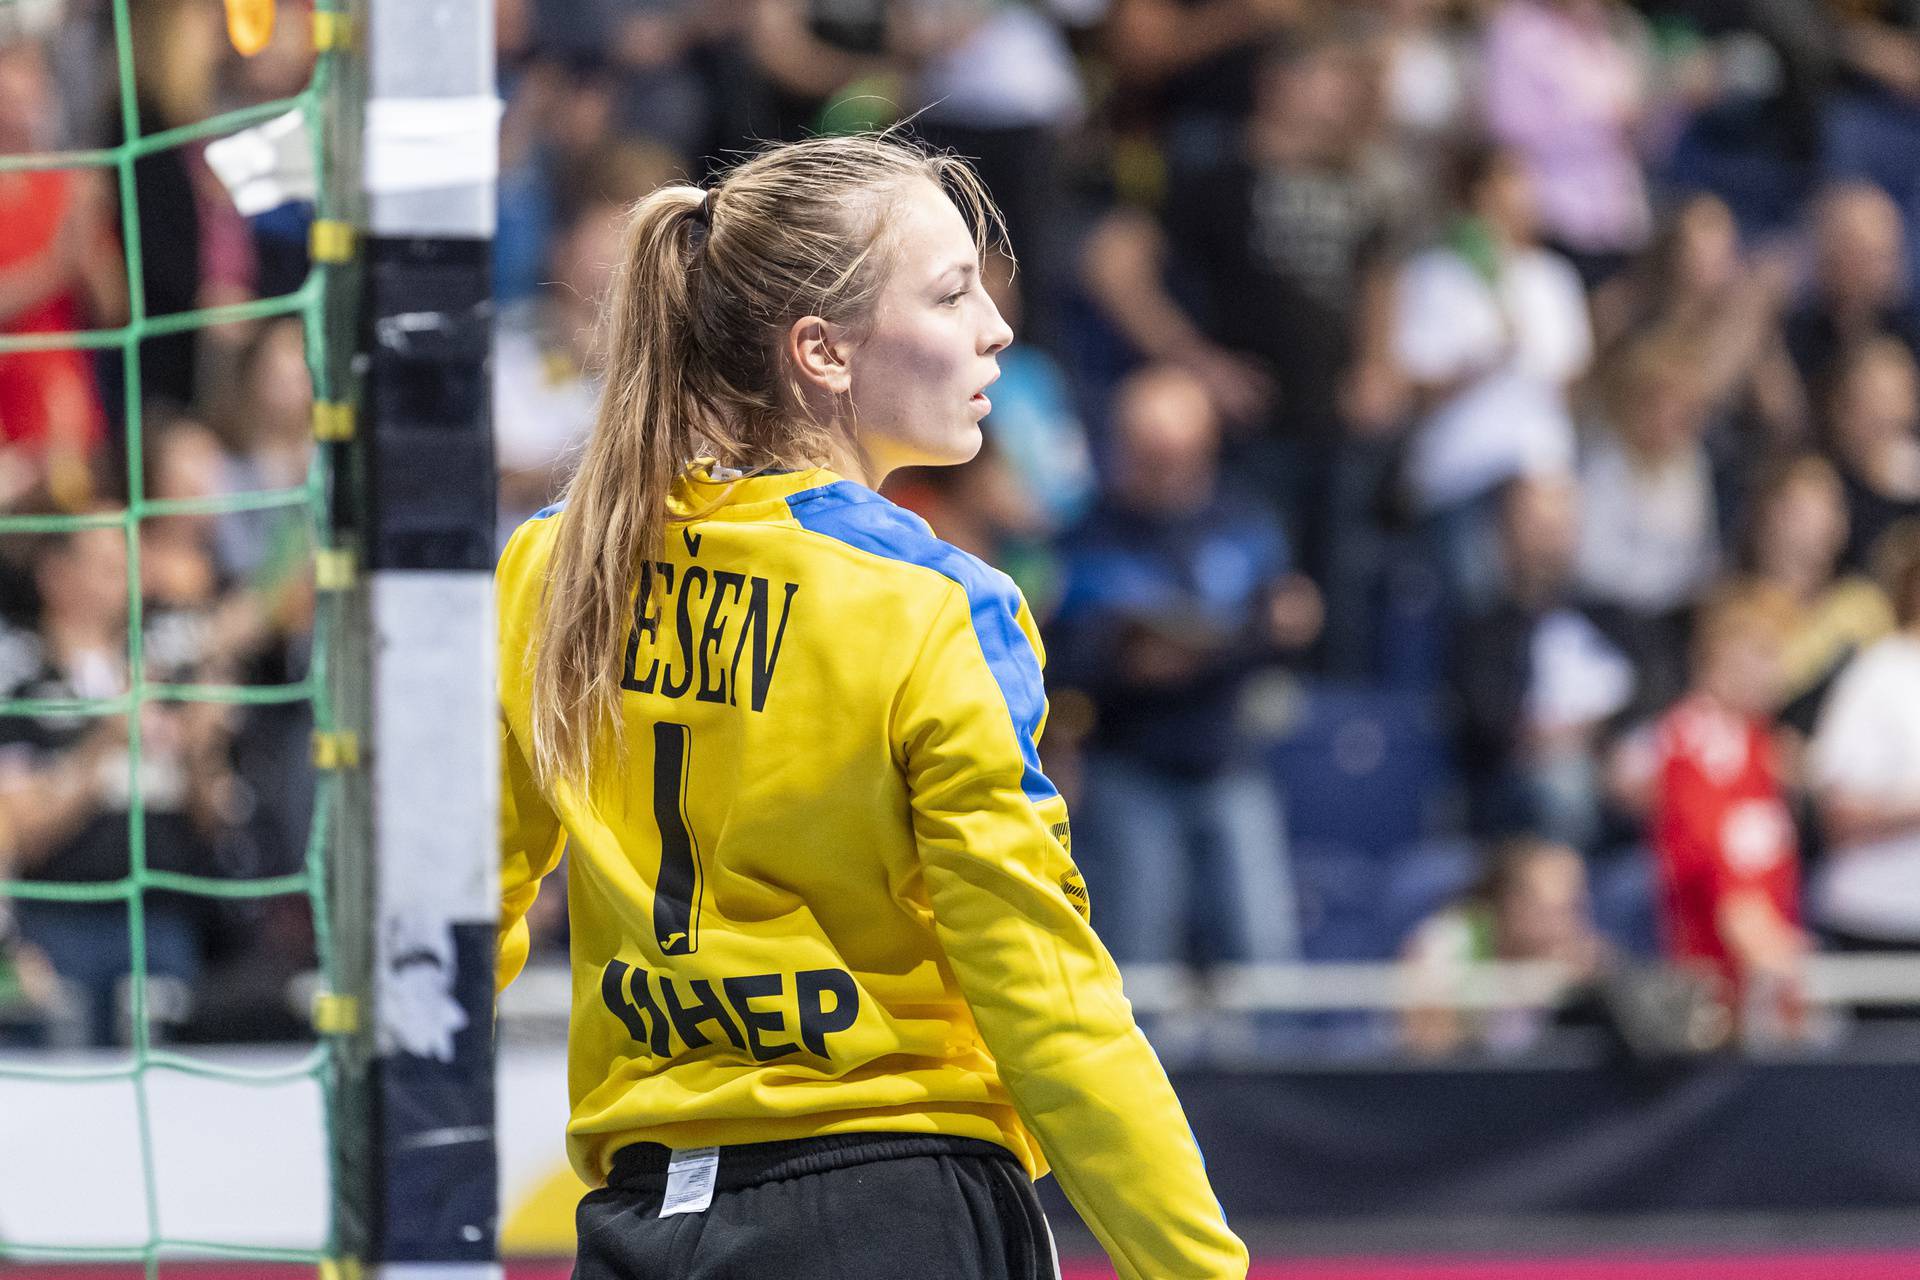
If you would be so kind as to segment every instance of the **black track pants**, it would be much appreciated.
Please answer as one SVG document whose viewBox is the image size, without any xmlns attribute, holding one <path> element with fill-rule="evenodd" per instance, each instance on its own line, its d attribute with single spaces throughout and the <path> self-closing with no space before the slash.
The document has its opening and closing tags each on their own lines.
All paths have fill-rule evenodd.
<svg viewBox="0 0 1920 1280">
<path fill-rule="evenodd" d="M 931 1135 L 861 1134 L 720 1148 L 712 1201 L 704 1210 L 660 1217 L 667 1186 L 667 1149 L 640 1143 L 618 1152 L 608 1186 L 588 1194 L 577 1209 L 578 1249 L 573 1280 L 1052 1280 L 1058 1275 L 1051 1238 L 1030 1180 L 1009 1151 L 993 1143 Z"/>
</svg>

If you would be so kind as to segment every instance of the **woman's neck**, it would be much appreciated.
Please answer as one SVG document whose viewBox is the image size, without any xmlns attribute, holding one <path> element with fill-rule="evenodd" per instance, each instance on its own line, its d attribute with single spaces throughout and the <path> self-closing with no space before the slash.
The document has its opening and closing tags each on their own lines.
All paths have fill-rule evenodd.
<svg viewBox="0 0 1920 1280">
<path fill-rule="evenodd" d="M 849 434 L 836 432 L 832 437 L 824 463 L 826 467 L 840 475 L 875 490 L 881 486 L 892 469 L 878 464 Z"/>
</svg>

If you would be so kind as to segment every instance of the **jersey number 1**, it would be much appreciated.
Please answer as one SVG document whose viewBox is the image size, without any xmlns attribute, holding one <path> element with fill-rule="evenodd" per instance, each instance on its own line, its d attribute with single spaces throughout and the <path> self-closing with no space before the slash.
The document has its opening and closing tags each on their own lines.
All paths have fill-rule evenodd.
<svg viewBox="0 0 1920 1280">
<path fill-rule="evenodd" d="M 696 952 L 703 880 L 696 844 L 687 818 L 686 791 L 691 742 L 689 725 L 657 721 L 654 727 L 655 748 L 653 806 L 661 841 L 661 861 L 654 894 L 653 924 L 662 955 L 687 955 Z"/>
</svg>

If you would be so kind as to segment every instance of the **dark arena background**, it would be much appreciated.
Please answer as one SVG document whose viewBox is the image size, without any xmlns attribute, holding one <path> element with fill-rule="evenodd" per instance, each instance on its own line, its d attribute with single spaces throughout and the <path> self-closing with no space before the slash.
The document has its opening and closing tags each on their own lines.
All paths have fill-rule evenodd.
<svg viewBox="0 0 1920 1280">
<path fill-rule="evenodd" d="M 1048 644 L 1045 768 L 1067 798 L 1095 921 L 1186 1107 L 1226 1214 L 1270 1280 L 1882 1280 L 1920 1278 L 1920 65 L 1920 11 L 1884 0 L 0 0 L 0 1277 L 561 1279 L 582 1187 L 563 1158 L 570 975 L 563 876 L 539 898 L 530 967 L 492 1010 L 496 783 L 491 565 L 503 538 L 565 483 L 599 396 L 597 328 L 629 207 L 665 181 L 703 181 L 756 142 L 893 125 L 973 159 L 1004 211 L 1013 249 L 986 262 L 985 284 L 1015 330 L 974 462 L 893 476 L 886 493 L 1021 585 Z M 1042 1188 L 1070 1280 L 1114 1274 L 1051 1180 Z"/>
</svg>

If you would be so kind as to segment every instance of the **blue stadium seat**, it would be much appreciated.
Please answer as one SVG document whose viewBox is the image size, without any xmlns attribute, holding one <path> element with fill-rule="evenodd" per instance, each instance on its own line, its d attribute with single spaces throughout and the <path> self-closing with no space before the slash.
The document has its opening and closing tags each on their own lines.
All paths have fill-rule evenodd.
<svg viewBox="0 0 1920 1280">
<path fill-rule="evenodd" d="M 1294 854 L 1295 893 L 1299 896 L 1303 955 L 1310 960 L 1370 960 L 1396 957 L 1410 931 L 1422 920 L 1469 890 L 1480 870 L 1479 852 L 1469 840 L 1442 839 L 1409 846 L 1383 859 L 1349 846 L 1309 843 Z"/>
<path fill-rule="evenodd" d="M 1459 793 L 1443 722 L 1434 696 L 1415 690 L 1318 683 L 1303 685 L 1298 711 L 1288 731 L 1268 746 L 1267 759 L 1285 801 L 1290 839 L 1298 846 L 1306 844 L 1340 845 L 1380 859 L 1446 827 Z"/>
<path fill-rule="evenodd" d="M 1381 681 L 1396 688 L 1415 691 L 1437 689 L 1443 681 L 1446 671 L 1449 620 L 1446 608 L 1444 581 L 1423 553 L 1403 552 L 1383 575 L 1374 642 Z"/>
<path fill-rule="evenodd" d="M 1353 846 L 1308 841 L 1294 844 L 1293 865 L 1301 931 L 1301 958 L 1310 961 L 1353 961 L 1387 959 L 1394 955 L 1395 941 L 1381 911 L 1387 885 L 1387 863 Z"/>
<path fill-rule="evenodd" d="M 1658 176 L 1662 185 L 1679 197 L 1695 191 L 1709 191 L 1727 202 L 1745 238 L 1766 238 L 1792 232 L 1803 213 L 1803 205 L 1811 190 L 1811 170 L 1783 155 L 1779 146 L 1779 126 L 1770 113 L 1753 104 L 1733 102 L 1700 112 L 1685 126 L 1675 140 Z"/>
<path fill-rule="evenodd" d="M 1658 880 L 1652 852 L 1643 846 L 1632 846 L 1590 861 L 1594 913 L 1601 932 L 1629 955 L 1652 958 L 1661 951 L 1657 904 Z"/>
<path fill-rule="evenodd" d="M 1382 927 L 1394 936 L 1396 952 L 1418 923 L 1460 898 L 1472 888 L 1482 869 L 1482 851 L 1471 841 L 1461 837 L 1424 842 L 1396 853 L 1391 859 L 1381 907 Z"/>
</svg>

